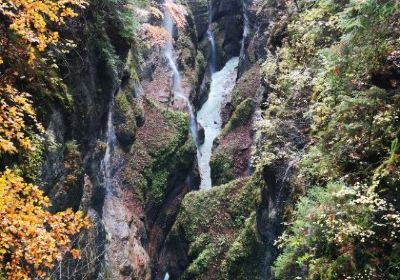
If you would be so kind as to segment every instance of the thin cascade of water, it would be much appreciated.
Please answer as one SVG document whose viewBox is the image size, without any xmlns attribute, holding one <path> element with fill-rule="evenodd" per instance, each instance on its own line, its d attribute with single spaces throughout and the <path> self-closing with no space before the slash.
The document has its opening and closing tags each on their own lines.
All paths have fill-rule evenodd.
<svg viewBox="0 0 400 280">
<path fill-rule="evenodd" d="M 247 12 L 246 14 L 247 6 L 247 5 L 244 1 L 243 6 L 243 35 L 241 43 L 240 58 L 240 60 L 244 60 L 246 55 L 245 50 L 245 41 L 250 32 L 250 22 L 248 16 Z"/>
<path fill-rule="evenodd" d="M 112 169 L 111 164 L 112 154 L 114 147 L 116 139 L 115 128 L 113 122 L 113 115 L 114 99 L 114 95 L 109 105 L 109 109 L 107 121 L 106 140 L 106 151 L 104 157 L 101 162 L 101 170 L 104 177 L 105 189 L 107 195 L 112 189 L 112 178 L 111 171 Z"/>
<path fill-rule="evenodd" d="M 212 29 L 213 13 L 213 4 L 212 0 L 209 0 L 208 5 L 208 25 L 207 36 L 210 48 L 209 61 L 209 69 L 211 74 L 215 73 L 217 66 L 217 53 L 216 46 L 215 37 L 214 33 Z"/>
<path fill-rule="evenodd" d="M 190 130 L 196 144 L 196 147 L 198 147 L 197 126 L 196 117 L 194 112 L 193 107 L 189 99 L 183 93 L 181 76 L 177 65 L 175 52 L 172 40 L 168 40 L 168 41 L 164 47 L 163 52 L 164 57 L 166 58 L 169 66 L 173 73 L 173 92 L 175 96 L 182 99 L 186 102 L 189 114 L 190 120 Z M 167 9 L 165 9 L 164 12 L 163 26 L 173 37 L 174 24 L 171 16 Z M 170 3 L 174 2 L 171 0 L 165 0 Z"/>
<path fill-rule="evenodd" d="M 210 25 L 208 30 L 207 31 L 207 36 L 210 46 L 210 52 L 209 69 L 211 74 L 215 73 L 216 69 L 216 46 L 214 34 L 212 30 L 211 29 L 211 25 Z"/>
</svg>

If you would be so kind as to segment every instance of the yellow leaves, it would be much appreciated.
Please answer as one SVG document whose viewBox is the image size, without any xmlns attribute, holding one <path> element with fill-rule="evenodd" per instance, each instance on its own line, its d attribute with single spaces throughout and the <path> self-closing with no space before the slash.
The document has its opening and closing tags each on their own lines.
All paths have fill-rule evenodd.
<svg viewBox="0 0 400 280">
<path fill-rule="evenodd" d="M 15 65 L 23 65 L 29 68 L 33 68 L 38 52 L 45 51 L 48 46 L 57 43 L 60 39 L 59 33 L 48 27 L 64 24 L 65 19 L 77 16 L 74 9 L 86 6 L 86 0 L 0 0 L 0 16 L 2 20 L 0 27 L 0 64 L 3 64 L 0 77 L 0 156 L 4 154 L 14 154 L 22 150 L 34 149 L 33 139 L 43 132 L 43 126 L 38 123 L 30 95 L 17 89 L 24 86 L 23 82 L 32 81 L 29 77 L 21 76 Z M 72 248 L 70 237 L 90 225 L 81 212 L 75 213 L 70 209 L 53 215 L 47 210 L 50 205 L 49 200 L 37 186 L 25 183 L 23 179 L 10 170 L 0 173 L 0 264 L 1 278 L 14 279 L 44 279 L 57 260 L 61 260 Z M 79 250 L 71 251 L 73 257 L 79 258 Z"/>
<path fill-rule="evenodd" d="M 81 258 L 80 251 L 76 249 L 72 249 L 70 252 L 73 258 L 75 259 L 79 259 Z"/>
<path fill-rule="evenodd" d="M 57 32 L 51 30 L 48 26 L 49 23 L 60 25 L 64 24 L 65 19 L 75 17 L 78 15 L 72 8 L 84 8 L 88 3 L 84 0 L 8 0 L 10 1 L 0 3 L 0 13 L 7 18 L 10 23 L 8 27 L 22 38 L 28 46 L 29 62 L 32 64 L 36 57 L 34 54 L 35 50 L 44 51 L 49 44 L 56 44 L 59 40 L 59 36 Z"/>
<path fill-rule="evenodd" d="M 32 145 L 30 139 L 26 137 L 25 131 L 26 129 L 26 120 L 30 120 L 39 132 L 43 128 L 36 122 L 36 115 L 33 108 L 28 94 L 20 92 L 9 84 L 7 84 L 2 88 L 0 84 L 0 153 L 13 153 L 17 152 L 17 146 L 25 150 L 30 149 Z"/>
<path fill-rule="evenodd" d="M 0 15 L 4 20 L 1 25 L 0 34 L 0 44 L 9 47 L 0 50 L 0 64 L 7 63 L 6 69 L 2 74 L 0 78 L 0 153 L 14 154 L 20 149 L 26 150 L 32 148 L 31 140 L 28 137 L 34 132 L 40 132 L 44 129 L 36 120 L 36 115 L 28 94 L 19 91 L 15 85 L 19 78 L 19 74 L 13 71 L 14 64 L 18 64 L 26 59 L 31 66 L 37 58 L 37 52 L 43 52 L 50 44 L 55 44 L 59 41 L 60 37 L 58 32 L 51 29 L 49 25 L 55 26 L 64 24 L 65 19 L 77 16 L 74 9 L 79 8 L 84 8 L 88 2 L 84 0 L 0 0 Z M 10 33 L 16 34 L 21 39 L 16 44 L 15 40 L 10 40 L 8 37 Z M 8 32 L 2 29 L 9 28 Z"/>
<path fill-rule="evenodd" d="M 0 174 L 0 271 L 6 274 L 7 279 L 31 279 L 33 274 L 40 275 L 41 279 L 46 277 L 46 272 L 54 266 L 54 262 L 61 260 L 69 251 L 73 258 L 80 258 L 79 250 L 75 249 L 71 249 L 72 243 L 69 237 L 90 226 L 89 220 L 84 218 L 81 212 L 74 213 L 71 209 L 53 215 L 45 209 L 49 206 L 48 198 L 34 185 L 24 183 L 23 179 L 10 170 L 6 170 L 4 173 Z"/>
</svg>

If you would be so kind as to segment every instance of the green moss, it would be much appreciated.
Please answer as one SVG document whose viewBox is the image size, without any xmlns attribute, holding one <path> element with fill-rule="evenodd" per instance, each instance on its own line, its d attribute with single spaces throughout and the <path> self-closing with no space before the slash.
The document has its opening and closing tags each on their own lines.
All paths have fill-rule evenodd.
<svg viewBox="0 0 400 280">
<path fill-rule="evenodd" d="M 229 153 L 220 153 L 216 154 L 213 154 L 211 159 L 210 162 L 211 172 L 211 176 L 213 184 L 217 186 L 228 182 L 234 179 L 235 179 L 235 175 L 233 171 L 234 165 L 233 159 Z"/>
<path fill-rule="evenodd" d="M 215 187 L 207 191 L 189 193 L 183 200 L 181 210 L 170 235 L 174 242 L 187 242 L 189 246 L 188 255 L 191 261 L 182 278 L 183 279 L 228 279 L 224 276 L 229 275 L 236 279 L 233 270 L 227 267 L 226 271 L 218 276 L 219 271 L 223 262 L 225 267 L 237 261 L 244 260 L 251 262 L 251 259 L 246 259 L 247 256 L 255 256 L 250 252 L 256 252 L 260 247 L 260 242 L 251 242 L 254 240 L 249 232 L 256 228 L 254 214 L 260 201 L 260 189 L 262 186 L 254 177 L 237 180 L 221 186 Z M 241 254 L 237 253 L 238 248 L 246 248 L 246 251 Z M 256 274 L 250 274 L 250 278 Z"/>
<path fill-rule="evenodd" d="M 189 170 L 193 163 L 193 159 L 196 153 L 196 148 L 193 140 L 189 133 L 189 123 L 187 114 L 182 112 L 167 110 L 160 107 L 150 100 L 144 99 L 144 112 L 152 116 L 155 119 L 148 119 L 143 126 L 139 128 L 137 138 L 131 149 L 128 159 L 128 163 L 124 171 L 124 176 L 125 180 L 129 185 L 133 186 L 145 203 L 151 203 L 160 204 L 165 198 L 168 185 L 172 175 L 185 170 Z M 137 104 L 134 111 L 143 114 L 141 106 Z M 151 134 L 151 140 L 147 137 Z M 139 130 L 143 130 L 142 134 Z"/>
<path fill-rule="evenodd" d="M 260 68 L 257 64 L 244 73 L 242 77 L 238 80 L 232 92 L 232 106 L 236 109 L 242 102 L 248 98 L 255 98 L 257 91 L 260 86 L 261 82 Z"/>
<path fill-rule="evenodd" d="M 168 178 L 170 174 L 165 170 L 160 170 L 152 173 L 149 177 L 151 180 L 150 184 L 152 193 L 154 198 L 156 201 L 160 201 L 164 196 L 165 190 L 167 186 Z"/>
<path fill-rule="evenodd" d="M 258 274 L 259 262 L 263 257 L 264 253 L 264 248 L 263 243 L 258 235 L 256 220 L 256 214 L 254 211 L 247 219 L 242 230 L 240 232 L 238 236 L 231 246 L 222 263 L 219 275 L 219 279 L 237 279 L 250 280 L 265 279 L 260 275 Z"/>
<path fill-rule="evenodd" d="M 125 86 L 129 91 L 133 91 L 134 87 L 134 83 L 138 82 L 139 80 L 138 71 L 140 62 L 139 61 L 139 53 L 134 52 L 132 49 L 128 52 L 128 57 L 127 57 L 125 66 L 124 71 L 124 75 L 128 80 L 128 84 Z M 134 43 L 135 47 L 137 46 Z"/>
<path fill-rule="evenodd" d="M 209 246 L 209 247 L 201 251 L 201 252 L 196 258 L 190 265 L 181 277 L 182 280 L 186 279 L 188 280 L 192 279 L 196 279 L 198 277 L 209 267 L 213 260 L 218 254 L 218 252 L 215 247 L 211 246 Z"/>
<path fill-rule="evenodd" d="M 113 119 L 115 127 L 117 137 L 121 145 L 128 148 L 133 144 L 136 136 L 137 126 L 137 118 L 134 111 L 134 107 L 132 99 L 128 93 L 121 91 L 115 98 L 114 115 L 114 119 Z"/>
<path fill-rule="evenodd" d="M 232 116 L 227 124 L 224 128 L 222 132 L 220 137 L 222 137 L 231 131 L 235 129 L 248 123 L 251 119 L 255 109 L 256 104 L 254 100 L 250 98 L 247 98 L 242 102 L 238 105 Z"/>
<path fill-rule="evenodd" d="M 129 111 L 131 105 L 126 94 L 118 94 L 115 98 L 115 109 L 116 113 L 120 115 L 122 117 L 126 117 L 126 115 Z"/>
<path fill-rule="evenodd" d="M 43 155 L 45 150 L 45 141 L 38 138 L 32 138 L 31 142 L 33 149 L 25 152 L 21 155 L 22 162 L 14 166 L 15 170 L 31 183 L 38 183 L 39 178 L 44 159 Z"/>
</svg>

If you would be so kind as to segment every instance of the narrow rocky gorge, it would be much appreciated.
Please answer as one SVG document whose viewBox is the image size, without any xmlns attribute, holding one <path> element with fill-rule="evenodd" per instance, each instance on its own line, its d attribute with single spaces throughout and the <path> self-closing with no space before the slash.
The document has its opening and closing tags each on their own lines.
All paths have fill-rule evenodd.
<svg viewBox="0 0 400 280">
<path fill-rule="evenodd" d="M 254 45 L 260 43 L 256 10 L 257 3 L 237 1 L 213 0 L 208 2 L 199 0 L 180 3 L 187 6 L 187 26 L 183 30 L 176 27 L 168 10 L 161 8 L 163 15 L 162 20 L 145 14 L 142 20 L 165 28 L 172 36 L 163 47 L 153 47 L 144 51 L 137 77 L 132 70 L 138 62 L 133 49 L 122 51 L 125 66 L 119 70 L 122 83 L 108 90 L 108 101 L 104 104 L 102 117 L 102 137 L 95 143 L 94 152 L 86 164 L 95 170 L 85 176 L 86 190 L 82 197 L 89 197 L 86 206 L 96 224 L 94 231 L 86 233 L 92 245 L 86 245 L 89 251 L 87 257 L 98 255 L 98 259 L 91 263 L 93 277 L 111 279 L 204 279 L 213 279 L 214 270 L 224 262 L 224 255 L 231 253 L 230 244 L 256 223 L 260 205 L 254 192 L 260 193 L 259 199 L 263 200 L 261 193 L 263 187 L 247 176 L 251 175 L 250 152 L 255 139 L 252 131 L 257 109 L 260 105 L 264 90 L 258 72 L 257 60 L 266 55 L 257 51 Z M 231 215 L 236 222 L 224 225 L 216 240 L 209 244 L 198 244 L 197 252 L 193 252 L 192 245 L 211 233 L 213 224 L 210 220 L 225 207 L 228 212 L 224 215 Z M 224 206 L 218 200 L 221 191 L 230 196 L 249 202 L 238 216 L 228 211 L 236 202 L 236 198 Z M 194 240 L 190 240 L 181 225 L 185 215 L 194 215 L 184 226 L 206 226 L 203 230 L 192 232 Z M 255 227 L 253 237 L 259 250 L 264 241 Z M 202 267 L 197 267 L 199 258 L 217 258 L 210 267 L 207 263 L 212 259 L 206 259 Z M 186 201 L 194 200 L 191 206 L 197 205 L 200 209 L 187 209 Z M 209 252 L 208 246 L 216 246 L 217 252 Z M 251 88 L 260 88 L 251 94 L 247 89 Z M 226 186 L 216 187 L 208 191 L 213 186 L 217 186 L 231 182 Z"/>
<path fill-rule="evenodd" d="M 105 268 L 112 279 L 135 277 L 139 279 L 170 277 L 174 279 L 179 277 L 173 269 L 169 272 L 171 266 L 177 265 L 173 261 L 176 257 L 169 247 L 168 235 L 177 218 L 182 200 L 188 192 L 199 189 L 207 189 L 222 182 L 212 180 L 212 167 L 213 142 L 216 137 L 227 134 L 238 126 L 230 116 L 236 111 L 230 108 L 232 101 L 231 95 L 236 83 L 238 69 L 245 66 L 239 64 L 239 55 L 241 61 L 246 61 L 245 41 L 249 35 L 249 25 L 244 14 L 247 6 L 240 2 L 234 3 L 227 1 L 211 1 L 207 3 L 192 1 L 187 4 L 195 26 L 187 26 L 186 31 L 177 29 L 168 10 L 163 10 L 163 20 L 158 23 L 174 37 L 158 50 L 151 49 L 139 75 L 141 94 L 133 98 L 124 97 L 126 89 L 122 86 L 111 103 L 105 155 L 103 160 L 106 191 L 102 214 L 106 237 L 105 246 Z M 135 107 L 140 109 L 144 119 L 142 126 L 138 126 L 129 154 L 125 156 L 126 144 L 121 142 L 118 136 L 109 135 L 118 131 L 117 115 L 124 109 L 122 102 L 135 103 Z M 227 181 L 249 175 L 249 157 L 240 156 L 241 171 Z M 256 105 L 254 100 L 246 100 L 239 112 L 244 110 L 249 123 Z M 242 133 L 244 138 L 248 138 L 245 150 L 249 151 L 253 140 L 249 125 Z M 175 143 L 184 147 L 174 146 L 173 140 L 159 138 L 151 139 L 155 134 L 164 137 L 176 137 L 176 133 L 186 137 Z M 165 148 L 172 149 L 164 154 L 154 154 L 150 151 Z M 191 53 L 187 53 L 187 44 L 194 46 Z M 170 131 L 169 125 L 178 126 L 175 130 Z M 129 121 L 126 116 L 122 116 L 124 122 Z M 232 29 L 234 23 L 240 29 Z M 167 122 L 162 126 L 164 116 Z M 147 156 L 142 153 L 149 150 Z M 197 27 L 202 33 L 198 34 Z"/>
<path fill-rule="evenodd" d="M 21 218 L 5 209 L 7 194 L 0 198 L 0 279 L 20 279 L 16 275 L 28 275 L 24 279 L 63 279 L 168 280 L 349 279 L 396 280 L 400 272 L 398 255 L 400 222 L 399 187 L 400 139 L 400 25 L 400 6 L 388 0 L 118 0 L 67 1 L 63 4 L 52 6 L 59 19 L 47 14 L 51 9 L 35 10 L 36 20 L 43 19 L 46 32 L 41 34 L 36 21 L 26 33 L 15 29 L 16 10 L 22 18 L 34 5 L 0 5 L 0 53 L 0 193 L 18 186 L 44 192 L 32 196 L 40 209 L 61 223 L 53 228 L 46 217 L 37 231 L 31 228 L 35 218 Z M 49 242 L 49 250 L 59 245 L 61 253 L 38 257 L 40 264 L 32 263 L 31 254 L 46 251 L 21 242 L 21 253 L 12 254 L 17 242 L 45 241 L 38 232 L 63 236 L 63 230 L 71 236 L 55 245 Z M 72 214 L 81 226 L 62 220 Z M 15 192 L 20 200 L 30 197 L 23 192 Z"/>
</svg>

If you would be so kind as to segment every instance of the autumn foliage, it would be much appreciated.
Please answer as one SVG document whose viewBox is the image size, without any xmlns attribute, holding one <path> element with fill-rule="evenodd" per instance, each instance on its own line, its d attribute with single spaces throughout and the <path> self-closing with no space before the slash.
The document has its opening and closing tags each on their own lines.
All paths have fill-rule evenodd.
<svg viewBox="0 0 400 280">
<path fill-rule="evenodd" d="M 31 184 L 24 183 L 23 179 L 15 174 L 11 170 L 6 170 L 0 177 L 0 271 L 6 274 L 9 279 L 28 279 L 36 277 L 43 278 L 46 274 L 53 266 L 56 260 L 61 260 L 67 252 L 70 252 L 74 258 L 79 258 L 79 250 L 71 249 L 71 243 L 70 236 L 78 233 L 81 229 L 89 226 L 89 221 L 83 217 L 81 212 L 73 213 L 72 209 L 52 215 L 47 209 L 50 206 L 49 201 L 37 187 Z"/>
<path fill-rule="evenodd" d="M 34 68 L 34 63 L 37 58 L 37 53 L 44 52 L 49 45 L 55 45 L 59 40 L 59 33 L 48 25 L 59 26 L 64 24 L 66 19 L 76 17 L 77 15 L 73 8 L 83 8 L 87 3 L 83 0 L 39 0 L 35 1 L 29 0 L 0 0 L 0 93 L 0 153 L 16 153 L 18 148 L 29 149 L 31 145 L 28 133 L 33 129 L 40 132 L 40 126 L 36 121 L 36 116 L 32 107 L 29 94 L 18 90 L 17 84 L 21 82 L 25 77 L 20 73 L 20 69 Z M 32 125 L 28 127 L 27 122 Z M 27 62 L 29 65 L 22 65 Z"/>
<path fill-rule="evenodd" d="M 186 25 L 187 24 L 186 19 L 186 17 L 188 13 L 185 7 L 186 6 L 184 6 L 180 4 L 176 4 L 169 1 L 167 1 L 164 5 L 165 9 L 171 16 L 174 22 L 179 29 L 183 29 Z"/>
<path fill-rule="evenodd" d="M 83 0 L 39 0 L 35 1 L 23 0 L 7 0 L 9 1 L 0 0 L 0 14 L 5 17 L 9 25 L 9 29 L 19 35 L 24 40 L 27 45 L 29 56 L 29 60 L 32 62 L 35 58 L 35 50 L 44 51 L 47 46 L 58 42 L 59 38 L 59 33 L 47 27 L 49 23 L 60 25 L 65 24 L 65 19 L 75 17 L 78 15 L 73 8 L 82 7 L 87 3 Z"/>
<path fill-rule="evenodd" d="M 46 51 L 50 45 L 56 48 L 60 37 L 57 28 L 65 23 L 67 18 L 77 17 L 76 9 L 84 8 L 87 3 L 83 0 L 0 0 L 0 161 L 9 156 L 18 156 L 21 151 L 28 153 L 32 151 L 43 129 L 37 119 L 32 99 L 34 92 L 28 93 L 24 90 L 34 79 L 35 70 L 39 64 L 46 66 Z M 12 280 L 45 278 L 56 262 L 61 260 L 66 254 L 70 254 L 72 258 L 79 258 L 79 250 L 72 249 L 71 237 L 76 234 L 82 229 L 89 227 L 89 222 L 81 212 L 74 213 L 71 209 L 54 214 L 49 212 L 50 205 L 49 200 L 37 186 L 26 182 L 16 171 L 0 166 L 0 278 L 4 277 Z"/>
</svg>

